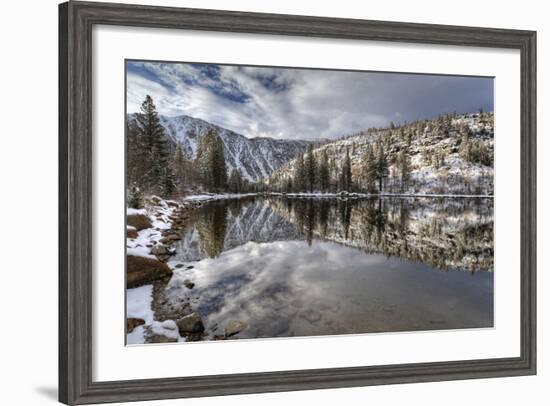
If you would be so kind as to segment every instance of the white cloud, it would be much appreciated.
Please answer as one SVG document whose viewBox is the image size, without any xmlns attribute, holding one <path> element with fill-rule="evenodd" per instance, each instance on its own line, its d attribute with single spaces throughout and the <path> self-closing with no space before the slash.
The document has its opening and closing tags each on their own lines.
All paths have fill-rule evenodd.
<svg viewBox="0 0 550 406">
<path fill-rule="evenodd" d="M 419 75 L 388 74 L 378 73 L 226 66 L 210 65 L 195 65 L 179 63 L 135 63 L 139 70 L 129 70 L 127 80 L 128 112 L 138 111 L 141 102 L 147 93 L 152 96 L 160 113 L 171 116 L 184 114 L 206 120 L 249 137 L 266 136 L 277 138 L 309 139 L 334 138 L 374 126 L 385 126 L 391 121 L 401 121 L 432 117 L 442 112 L 463 111 L 476 111 L 480 106 L 492 111 L 492 80 L 488 79 Z"/>
</svg>

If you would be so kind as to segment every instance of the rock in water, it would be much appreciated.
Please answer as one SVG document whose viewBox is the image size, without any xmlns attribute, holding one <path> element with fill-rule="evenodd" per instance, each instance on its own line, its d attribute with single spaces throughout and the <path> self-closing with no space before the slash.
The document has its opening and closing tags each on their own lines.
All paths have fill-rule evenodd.
<svg viewBox="0 0 550 406">
<path fill-rule="evenodd" d="M 134 227 L 135 229 L 139 231 L 147 228 L 151 228 L 152 224 L 148 216 L 147 216 L 143 214 L 132 214 L 127 216 L 127 225 Z"/>
<path fill-rule="evenodd" d="M 201 318 L 198 313 L 194 312 L 178 320 L 177 323 L 180 334 L 184 335 L 185 334 L 189 334 L 202 333 L 204 330 L 204 326 Z"/>
<path fill-rule="evenodd" d="M 185 279 L 183 283 L 185 287 L 187 287 L 189 289 L 194 289 L 192 288 L 196 285 L 188 279 Z"/>
<path fill-rule="evenodd" d="M 225 326 L 225 337 L 229 337 L 235 335 L 244 330 L 248 327 L 248 323 L 236 320 L 230 320 Z"/>
<path fill-rule="evenodd" d="M 170 276 L 172 275 L 172 271 L 169 266 L 156 259 L 138 256 L 127 255 L 126 272 L 127 270 L 127 288 L 131 288 L 138 287 L 147 283 Z"/>
<path fill-rule="evenodd" d="M 127 318 L 127 334 L 133 332 L 134 328 L 135 328 L 141 325 L 145 324 L 145 322 L 143 319 L 137 318 Z"/>
</svg>

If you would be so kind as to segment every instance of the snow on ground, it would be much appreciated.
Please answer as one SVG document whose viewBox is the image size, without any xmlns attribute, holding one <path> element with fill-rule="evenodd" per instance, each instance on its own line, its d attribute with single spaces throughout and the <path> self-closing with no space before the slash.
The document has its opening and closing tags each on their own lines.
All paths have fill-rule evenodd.
<svg viewBox="0 0 550 406">
<path fill-rule="evenodd" d="M 153 285 L 147 285 L 136 288 L 127 289 L 127 302 L 126 317 L 143 319 L 145 324 L 137 327 L 127 335 L 127 345 L 144 344 L 148 335 L 159 335 L 185 342 L 185 338 L 180 336 L 176 322 L 172 320 L 161 321 L 154 320 L 154 313 L 151 307 L 152 299 Z M 127 215 L 138 214 L 149 216 L 153 227 L 139 231 L 137 238 L 126 238 L 127 255 L 139 256 L 152 259 L 156 259 L 147 246 L 159 241 L 162 237 L 160 230 L 169 229 L 172 223 L 171 217 L 178 206 L 178 202 L 168 201 L 154 196 L 148 199 L 153 204 L 148 204 L 146 208 L 142 209 L 127 208 Z M 136 229 L 128 225 L 127 229 Z"/>
<path fill-rule="evenodd" d="M 139 209 L 131 208 L 127 208 L 127 215 L 147 215 L 146 209 Z"/>
<path fill-rule="evenodd" d="M 127 247 L 127 252 L 126 250 L 127 255 L 143 257 L 151 259 L 156 259 L 155 255 L 150 254 L 150 250 L 147 246 L 142 246 L 138 244 L 138 246 L 131 247 Z"/>
<path fill-rule="evenodd" d="M 182 199 L 183 202 L 190 201 L 188 202 L 205 201 L 212 200 L 231 199 L 255 196 L 258 194 L 256 193 L 249 193 L 239 194 L 227 193 L 225 194 L 203 194 L 187 196 Z"/>
<path fill-rule="evenodd" d="M 136 318 L 143 319 L 146 324 L 150 324 L 154 318 L 154 314 L 151 309 L 152 297 L 152 285 L 147 285 L 136 288 L 126 290 L 126 306 L 127 318 Z"/>
<path fill-rule="evenodd" d="M 146 285 L 140 287 L 126 290 L 126 294 L 127 318 L 136 318 L 145 320 L 145 324 L 137 327 L 127 335 L 127 345 L 144 344 L 146 339 L 146 335 L 152 334 L 165 336 L 180 341 L 185 341 L 185 338 L 180 336 L 176 322 L 173 320 L 158 321 L 154 320 L 154 313 L 152 309 L 152 297 L 153 285 Z"/>
</svg>

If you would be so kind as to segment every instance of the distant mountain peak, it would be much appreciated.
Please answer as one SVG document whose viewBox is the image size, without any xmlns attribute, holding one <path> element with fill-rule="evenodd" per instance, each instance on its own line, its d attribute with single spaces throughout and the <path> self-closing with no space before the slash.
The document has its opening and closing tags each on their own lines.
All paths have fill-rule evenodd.
<svg viewBox="0 0 550 406">
<path fill-rule="evenodd" d="M 169 116 L 159 115 L 160 122 L 164 129 L 167 137 L 173 146 L 179 143 L 186 159 L 192 159 L 196 158 L 199 137 L 211 129 L 215 130 L 223 141 L 227 170 L 229 174 L 234 169 L 239 169 L 243 177 L 250 181 L 256 181 L 267 178 L 275 171 L 302 152 L 310 142 L 301 140 L 283 140 L 266 137 L 249 138 L 230 130 L 201 119 L 182 114 L 175 116 Z M 136 120 L 137 113 L 128 114 L 128 122 Z"/>
</svg>

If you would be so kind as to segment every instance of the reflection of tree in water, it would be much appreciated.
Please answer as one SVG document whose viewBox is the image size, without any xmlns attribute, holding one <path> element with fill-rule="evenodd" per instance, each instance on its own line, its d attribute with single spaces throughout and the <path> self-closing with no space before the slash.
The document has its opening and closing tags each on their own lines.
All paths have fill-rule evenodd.
<svg viewBox="0 0 550 406">
<path fill-rule="evenodd" d="M 351 204 L 349 204 L 347 199 L 345 200 L 340 200 L 338 203 L 338 209 L 341 227 L 343 232 L 344 237 L 347 241 L 348 238 L 350 221 L 351 217 L 351 208 L 352 210 Z"/>
<path fill-rule="evenodd" d="M 294 225 L 298 231 L 310 245 L 315 238 L 332 241 L 359 248 L 366 252 L 379 253 L 389 256 L 398 256 L 412 261 L 423 262 L 440 269 L 461 268 L 472 271 L 493 269 L 493 237 L 492 200 L 444 199 L 428 200 L 394 198 L 350 199 L 293 199 L 271 200 L 269 205 Z"/>
<path fill-rule="evenodd" d="M 229 205 L 225 202 L 215 202 L 217 203 L 211 204 L 207 208 L 197 211 L 195 223 L 197 231 L 199 235 L 201 251 L 206 255 L 211 258 L 219 256 L 223 250 L 226 230 L 226 222 L 228 209 Z M 236 205 L 232 210 L 237 210 Z"/>
<path fill-rule="evenodd" d="M 387 219 L 386 212 L 384 209 L 386 203 L 379 199 L 368 199 L 362 207 L 358 207 L 354 210 L 359 214 L 362 238 L 367 242 L 369 242 L 381 248 L 385 239 L 385 228 Z"/>
</svg>

